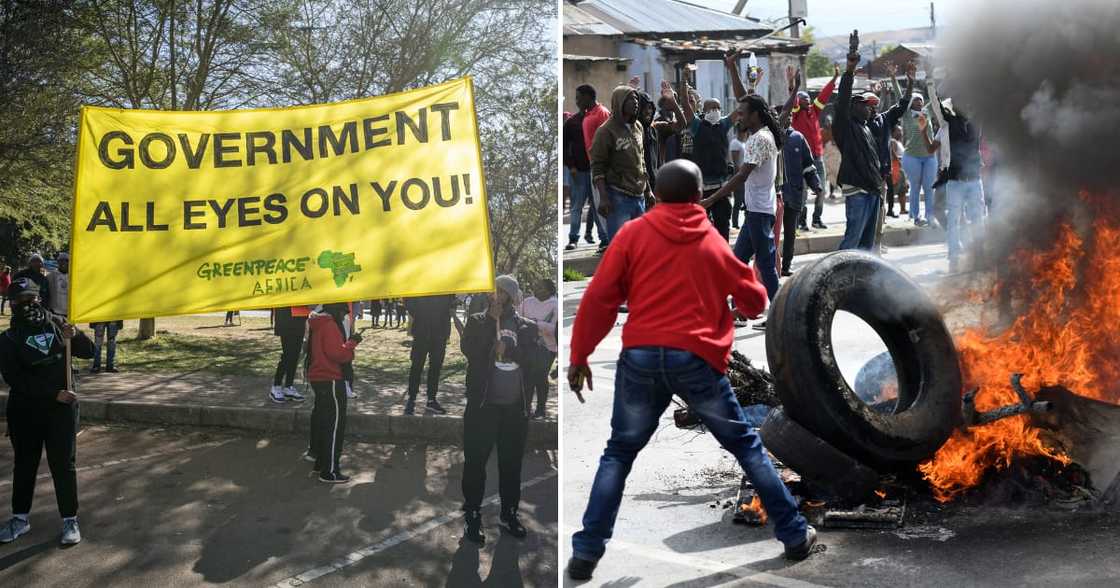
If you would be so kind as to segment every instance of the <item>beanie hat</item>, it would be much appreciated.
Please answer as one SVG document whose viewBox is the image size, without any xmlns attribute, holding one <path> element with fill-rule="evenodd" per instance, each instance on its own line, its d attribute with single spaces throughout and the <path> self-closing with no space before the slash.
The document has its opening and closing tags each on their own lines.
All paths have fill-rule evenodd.
<svg viewBox="0 0 1120 588">
<path fill-rule="evenodd" d="M 502 275 L 495 278 L 495 284 L 496 288 L 507 293 L 514 305 L 519 304 L 521 299 L 521 292 L 517 281 L 512 275 Z"/>
</svg>

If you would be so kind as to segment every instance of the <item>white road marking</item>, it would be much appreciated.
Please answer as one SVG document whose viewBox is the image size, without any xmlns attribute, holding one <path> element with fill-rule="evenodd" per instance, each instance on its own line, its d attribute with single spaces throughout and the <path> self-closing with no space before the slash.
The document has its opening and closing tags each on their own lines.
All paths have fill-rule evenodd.
<svg viewBox="0 0 1120 588">
<path fill-rule="evenodd" d="M 155 452 L 143 455 L 113 460 L 101 463 L 78 467 L 76 471 L 80 473 L 86 471 L 97 470 L 136 462 L 200 449 L 218 447 L 234 441 L 234 438 L 221 441 L 211 442 L 189 446 L 181 448 Z M 36 480 L 50 479 L 50 473 L 44 473 L 37 476 Z M 12 485 L 12 480 L 0 481 L 0 488 Z"/>
<path fill-rule="evenodd" d="M 329 563 L 303 572 L 282 580 L 273 586 L 279 588 L 289 588 L 303 585 L 324 576 L 343 569 L 438 528 L 462 518 L 464 512 L 458 511 L 433 518 L 415 527 L 350 553 Z M 552 471 L 521 483 L 522 490 L 555 477 L 558 472 Z M 496 494 L 482 502 L 482 506 L 486 507 L 498 503 L 500 496 Z"/>
<path fill-rule="evenodd" d="M 608 546 L 610 551 L 620 550 L 631 555 L 725 575 L 735 576 L 735 578 L 724 583 L 712 585 L 726 587 L 755 585 L 760 583 L 788 588 L 828 588 L 821 585 L 769 573 L 752 570 L 748 566 L 755 562 L 748 561 L 738 566 L 730 567 L 728 563 L 701 557 L 683 554 L 649 545 L 631 543 L 612 538 Z M 577 530 L 564 525 L 563 532 L 569 536 Z"/>
</svg>

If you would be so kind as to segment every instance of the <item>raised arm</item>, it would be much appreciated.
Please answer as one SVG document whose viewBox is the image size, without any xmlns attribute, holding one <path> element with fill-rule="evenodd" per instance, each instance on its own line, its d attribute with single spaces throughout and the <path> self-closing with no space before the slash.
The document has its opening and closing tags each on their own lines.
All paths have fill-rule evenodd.
<svg viewBox="0 0 1120 588">
<path fill-rule="evenodd" d="M 812 105 L 819 111 L 823 111 L 835 89 L 835 84 L 840 74 L 839 66 L 834 63 L 834 75 L 830 81 L 823 87 L 817 98 L 813 101 Z"/>
<path fill-rule="evenodd" d="M 690 87 L 687 82 L 682 79 L 679 92 L 679 95 L 683 96 L 684 100 L 682 114 L 685 127 L 691 126 L 695 119 L 695 115 L 692 107 L 691 100 Z"/>
<path fill-rule="evenodd" d="M 860 59 L 858 51 L 859 43 L 858 30 L 854 30 L 850 36 L 850 50 L 847 56 L 846 69 L 841 80 L 835 112 L 833 126 L 833 139 L 839 147 L 843 139 L 843 131 L 837 132 L 836 128 L 843 129 L 849 124 L 850 112 L 850 104 L 855 71 Z"/>
<path fill-rule="evenodd" d="M 792 77 L 792 82 L 789 87 L 790 94 L 786 102 L 783 107 L 783 114 L 791 112 L 797 102 L 797 94 L 800 89 L 802 80 L 800 70 L 797 70 Z"/>
<path fill-rule="evenodd" d="M 737 101 L 748 93 L 742 82 L 738 67 L 739 59 L 739 53 L 736 49 L 731 49 L 724 55 L 724 63 L 729 72 L 731 79 L 731 84 L 734 95 Z"/>
<path fill-rule="evenodd" d="M 675 96 L 670 83 L 666 80 L 662 80 L 661 85 L 661 97 L 667 100 L 667 102 L 672 108 L 675 115 L 675 119 L 670 127 L 674 132 L 678 132 L 684 129 L 686 125 L 685 116 L 680 104 Z"/>
</svg>

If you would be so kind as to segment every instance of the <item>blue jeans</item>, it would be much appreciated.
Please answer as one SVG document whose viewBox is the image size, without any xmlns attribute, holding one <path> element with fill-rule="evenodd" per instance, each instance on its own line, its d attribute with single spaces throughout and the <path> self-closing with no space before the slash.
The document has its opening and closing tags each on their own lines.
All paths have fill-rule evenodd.
<svg viewBox="0 0 1120 588">
<path fill-rule="evenodd" d="M 779 288 L 779 278 L 776 268 L 776 250 L 773 231 L 776 216 L 763 213 L 748 211 L 746 216 L 745 229 L 738 234 L 733 250 L 737 258 L 745 264 L 749 264 L 752 257 L 758 255 L 758 269 L 761 275 L 759 276 L 767 291 L 768 299 L 773 300 Z"/>
<path fill-rule="evenodd" d="M 116 322 L 102 322 L 100 323 L 92 323 L 92 327 L 94 331 L 94 344 L 95 354 L 92 369 L 100 369 L 101 363 L 101 351 L 104 338 L 107 337 L 106 366 L 111 369 L 115 365 L 116 343 L 116 337 L 119 330 Z"/>
<path fill-rule="evenodd" d="M 779 477 L 764 449 L 758 433 L 747 424 L 743 411 L 732 392 L 729 380 L 697 356 L 687 351 L 658 347 L 639 347 L 624 350 L 620 356 L 616 378 L 611 437 L 600 461 L 583 519 L 583 529 L 573 536 L 573 556 L 595 562 L 603 556 L 607 542 L 612 536 L 627 477 L 635 459 L 657 428 L 659 420 L 674 394 L 679 395 L 712 433 L 718 442 L 736 457 L 755 488 L 768 514 L 775 523 L 775 536 L 788 548 L 804 542 L 807 523 L 797 510 L 797 504 Z"/>
<path fill-rule="evenodd" d="M 607 217 L 607 240 L 612 241 L 617 233 L 626 222 L 640 217 L 645 212 L 645 202 L 643 197 L 633 197 L 608 186 L 606 196 L 610 198 L 611 212 Z"/>
<path fill-rule="evenodd" d="M 983 190 L 980 179 L 967 181 L 951 180 L 947 182 L 947 210 L 948 216 L 947 223 L 948 252 L 949 260 L 958 260 L 962 247 L 967 247 L 976 236 L 982 233 L 984 226 L 985 207 Z M 962 212 L 972 227 L 966 244 L 962 245 L 961 238 L 961 228 Z"/>
<path fill-rule="evenodd" d="M 910 205 L 909 215 L 912 220 L 920 219 L 919 210 L 919 192 L 924 190 L 925 212 L 925 220 L 929 221 L 934 218 L 934 194 L 933 185 L 937 175 L 937 161 L 936 156 L 918 157 L 905 154 L 902 159 L 902 166 L 910 184 L 909 207 Z"/>
<path fill-rule="evenodd" d="M 846 229 L 838 250 L 853 249 L 862 249 L 870 251 L 873 247 L 880 205 L 880 195 L 875 193 L 861 192 L 845 196 Z"/>
<path fill-rule="evenodd" d="M 570 218 L 569 243 L 578 243 L 585 204 L 589 206 L 595 223 L 600 242 L 606 240 L 606 232 L 602 218 L 595 209 L 592 194 L 592 185 L 590 171 L 577 171 L 571 175 L 570 186 Z"/>
</svg>

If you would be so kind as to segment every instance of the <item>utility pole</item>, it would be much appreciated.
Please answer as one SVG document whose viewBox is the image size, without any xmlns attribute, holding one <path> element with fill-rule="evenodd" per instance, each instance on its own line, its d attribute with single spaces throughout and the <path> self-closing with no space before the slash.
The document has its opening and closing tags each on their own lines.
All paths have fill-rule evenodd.
<svg viewBox="0 0 1120 588">
<path fill-rule="evenodd" d="M 936 27 L 935 10 L 934 3 L 932 0 L 930 3 L 930 19 L 931 37 L 936 37 Z"/>
</svg>

